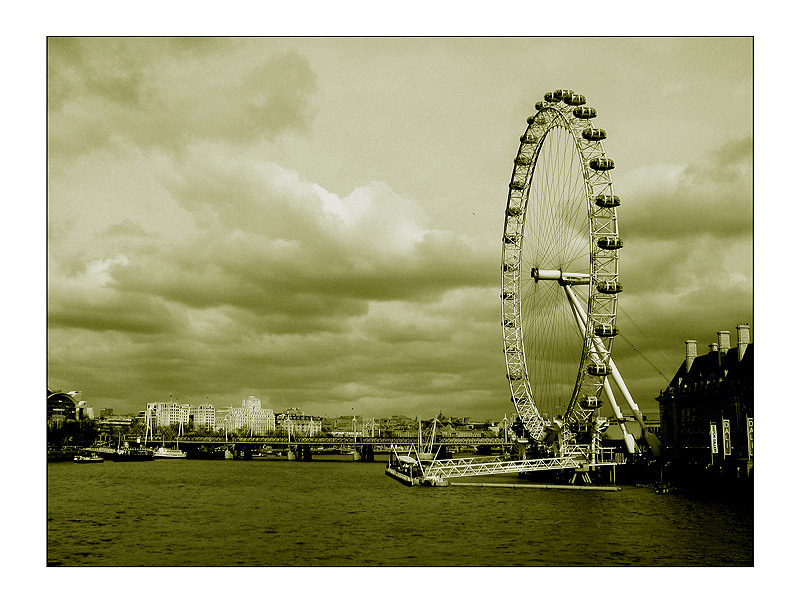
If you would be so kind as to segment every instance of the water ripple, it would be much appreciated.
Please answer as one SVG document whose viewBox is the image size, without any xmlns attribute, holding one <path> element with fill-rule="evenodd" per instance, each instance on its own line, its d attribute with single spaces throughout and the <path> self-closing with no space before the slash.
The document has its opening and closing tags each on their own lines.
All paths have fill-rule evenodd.
<svg viewBox="0 0 800 600">
<path fill-rule="evenodd" d="M 68 463 L 48 464 L 48 566 L 92 565 L 97 566 L 362 566 L 692 566 L 753 565 L 753 509 L 675 496 L 659 496 L 646 489 L 630 488 L 616 493 L 488 488 L 406 488 L 384 476 L 382 464 L 323 461 L 296 463 L 272 461 L 186 461 L 161 464 L 108 462 L 94 467 L 97 481 L 87 481 L 85 467 Z"/>
</svg>

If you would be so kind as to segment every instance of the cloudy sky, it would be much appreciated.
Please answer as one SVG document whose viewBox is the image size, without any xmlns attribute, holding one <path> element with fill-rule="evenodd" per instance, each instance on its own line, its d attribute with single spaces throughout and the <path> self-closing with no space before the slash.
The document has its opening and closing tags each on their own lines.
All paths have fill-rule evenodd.
<svg viewBox="0 0 800 600">
<path fill-rule="evenodd" d="M 695 338 L 702 352 L 722 328 L 735 333 L 736 324 L 753 321 L 753 44 L 749 38 L 628 38 L 465 38 L 51 39 L 48 46 L 47 377 L 51 389 L 81 390 L 89 405 L 125 414 L 174 395 L 180 402 L 232 405 L 252 394 L 277 411 L 295 406 L 319 415 L 457 415 L 495 419 L 512 412 L 503 360 L 499 297 L 501 237 L 508 182 L 525 120 L 545 92 L 564 87 L 583 93 L 598 113 L 595 123 L 609 133 L 605 152 L 615 161 L 614 186 L 621 199 L 621 329 L 627 339 L 615 343 L 615 360 L 640 405 L 646 410 L 683 360 L 684 339 Z"/>
</svg>

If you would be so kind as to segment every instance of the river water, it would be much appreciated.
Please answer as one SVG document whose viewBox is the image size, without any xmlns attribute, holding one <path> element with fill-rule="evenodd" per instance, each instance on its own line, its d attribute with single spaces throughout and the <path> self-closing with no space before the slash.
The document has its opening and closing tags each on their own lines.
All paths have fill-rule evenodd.
<svg viewBox="0 0 800 600">
<path fill-rule="evenodd" d="M 139 463 L 105 462 L 101 464 L 48 463 L 47 564 L 54 566 L 611 566 L 752 566 L 753 562 L 753 506 L 674 495 L 658 495 L 646 488 L 626 487 L 617 492 L 463 487 L 409 488 L 383 475 L 384 462 L 355 463 L 342 456 L 303 462 L 272 460 L 232 461 L 167 460 Z M 490 479 L 519 483 L 514 476 Z"/>
</svg>

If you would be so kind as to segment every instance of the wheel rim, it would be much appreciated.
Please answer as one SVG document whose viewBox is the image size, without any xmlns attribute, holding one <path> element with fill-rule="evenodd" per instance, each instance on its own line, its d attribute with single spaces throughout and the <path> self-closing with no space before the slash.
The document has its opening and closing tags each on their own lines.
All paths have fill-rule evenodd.
<svg viewBox="0 0 800 600">
<path fill-rule="evenodd" d="M 559 417 L 573 428 L 588 423 L 596 409 L 587 407 L 586 399 L 600 398 L 609 363 L 613 336 L 606 333 L 615 330 L 616 305 L 619 288 L 618 261 L 619 238 L 615 203 L 610 200 L 596 202 L 597 197 L 614 198 L 610 172 L 613 162 L 606 158 L 600 133 L 590 124 L 594 109 L 569 104 L 581 96 L 559 90 L 547 101 L 537 104 L 537 111 L 529 120 L 514 163 L 505 216 L 502 267 L 502 322 L 507 371 L 513 403 L 529 434 L 541 441 L 554 417 Z M 571 281 L 567 276 L 549 280 L 532 278 L 531 269 L 539 269 L 537 276 L 545 272 L 575 273 L 585 276 Z M 576 320 L 575 312 L 567 297 L 566 288 L 573 292 L 584 315 L 581 328 Z"/>
</svg>

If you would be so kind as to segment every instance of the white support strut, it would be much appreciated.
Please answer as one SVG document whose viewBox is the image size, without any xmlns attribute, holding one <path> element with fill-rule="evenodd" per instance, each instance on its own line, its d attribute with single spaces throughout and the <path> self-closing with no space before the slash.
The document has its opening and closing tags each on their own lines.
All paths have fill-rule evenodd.
<svg viewBox="0 0 800 600">
<path fill-rule="evenodd" d="M 607 396 L 612 407 L 613 412 L 623 435 L 623 439 L 627 449 L 632 454 L 637 454 L 637 449 L 633 435 L 629 433 L 625 424 L 624 417 L 620 409 L 607 378 L 603 380 L 603 388 Z M 569 285 L 563 285 L 574 314 L 581 336 L 586 329 L 586 321 L 581 313 L 575 297 Z M 596 346 L 600 342 L 595 338 L 593 341 Z"/>
<path fill-rule="evenodd" d="M 633 399 L 612 358 L 609 356 L 609 364 L 611 371 L 611 376 L 619 389 L 622 393 L 623 397 L 633 413 L 635 419 L 640 426 L 644 437 L 654 454 L 658 455 L 658 441 L 647 429 L 644 423 L 640 409 Z M 572 305 L 578 312 L 584 325 L 588 319 L 569 286 L 564 286 L 566 292 Z M 600 343 L 596 336 L 593 336 L 593 341 L 596 345 Z"/>
</svg>

